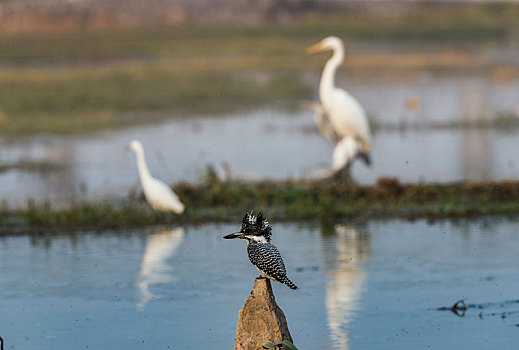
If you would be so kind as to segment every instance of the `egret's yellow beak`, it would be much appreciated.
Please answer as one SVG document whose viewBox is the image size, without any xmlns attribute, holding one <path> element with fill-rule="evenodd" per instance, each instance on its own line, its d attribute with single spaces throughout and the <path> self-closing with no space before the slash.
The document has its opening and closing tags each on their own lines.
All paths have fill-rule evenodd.
<svg viewBox="0 0 519 350">
<path fill-rule="evenodd" d="M 323 50 L 324 50 L 324 45 L 320 42 L 316 44 L 311 46 L 306 49 L 306 53 L 309 55 L 319 52 Z"/>
</svg>

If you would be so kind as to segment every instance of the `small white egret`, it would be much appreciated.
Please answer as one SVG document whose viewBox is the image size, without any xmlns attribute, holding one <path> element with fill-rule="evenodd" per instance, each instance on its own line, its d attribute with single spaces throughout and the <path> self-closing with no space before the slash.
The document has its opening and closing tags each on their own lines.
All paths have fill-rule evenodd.
<svg viewBox="0 0 519 350">
<path fill-rule="evenodd" d="M 320 82 L 319 93 L 323 111 L 317 113 L 316 119 L 322 120 L 323 116 L 327 117 L 334 132 L 338 137 L 337 142 L 345 137 L 351 137 L 358 141 L 361 147 L 358 155 L 363 158 L 366 164 L 370 164 L 371 140 L 369 124 L 364 110 L 360 103 L 352 96 L 344 90 L 335 86 L 335 76 L 337 68 L 342 64 L 344 57 L 344 48 L 342 40 L 333 36 L 325 38 L 320 42 L 308 48 L 306 53 L 311 54 L 322 51 L 329 50 L 333 50 L 333 55 L 325 65 Z M 326 137 L 330 139 L 330 133 L 323 133 Z M 322 130 L 318 122 L 318 127 Z"/>
<path fill-rule="evenodd" d="M 173 212 L 179 214 L 183 213 L 185 208 L 184 204 L 179 199 L 177 195 L 172 191 L 170 187 L 161 181 L 152 177 L 147 166 L 144 152 L 142 144 L 139 141 L 135 140 L 130 143 L 129 148 L 136 153 L 138 170 L 141 184 L 142 185 L 145 197 L 154 210 L 158 211 Z"/>
</svg>

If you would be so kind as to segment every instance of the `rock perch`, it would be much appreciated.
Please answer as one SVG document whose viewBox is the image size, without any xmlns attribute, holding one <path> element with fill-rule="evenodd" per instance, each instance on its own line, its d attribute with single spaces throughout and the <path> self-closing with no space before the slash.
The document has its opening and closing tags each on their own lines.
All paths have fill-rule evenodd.
<svg viewBox="0 0 519 350">
<path fill-rule="evenodd" d="M 285 316 L 283 312 L 277 304 L 272 290 L 270 280 L 263 278 L 257 278 L 254 283 L 254 287 L 239 313 L 239 317 L 237 327 L 235 345 L 234 350 L 254 350 L 261 349 L 269 341 L 277 343 L 283 340 L 287 340 L 293 342 L 290 334 Z"/>
</svg>

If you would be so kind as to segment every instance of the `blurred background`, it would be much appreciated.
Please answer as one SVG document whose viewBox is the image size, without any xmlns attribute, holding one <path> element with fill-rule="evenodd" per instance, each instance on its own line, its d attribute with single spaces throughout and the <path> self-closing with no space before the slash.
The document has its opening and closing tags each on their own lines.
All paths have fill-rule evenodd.
<svg viewBox="0 0 519 350">
<path fill-rule="evenodd" d="M 330 165 L 333 146 L 316 131 L 312 111 L 301 107 L 301 101 L 318 101 L 317 90 L 322 68 L 329 54 L 305 56 L 305 48 L 332 34 L 345 40 L 345 61 L 337 74 L 337 85 L 355 96 L 365 108 L 374 133 L 371 168 L 357 162 L 352 170 L 355 181 L 370 184 L 382 176 L 398 177 L 403 182 L 449 182 L 465 180 L 499 180 L 519 177 L 516 132 L 519 128 L 519 1 L 339 1 L 283 0 L 273 1 L 218 0 L 206 1 L 152 0 L 146 2 L 127 0 L 49 0 L 39 1 L 7 0 L 0 2 L 0 196 L 11 206 L 25 205 L 28 198 L 59 204 L 125 193 L 139 185 L 133 156 L 123 148 L 134 138 L 142 140 L 152 174 L 170 184 L 182 180 L 197 182 L 209 163 L 218 168 L 223 161 L 234 169 L 271 178 L 297 177 Z"/>
<path fill-rule="evenodd" d="M 305 56 L 305 48 L 332 34 L 345 40 L 345 61 L 338 71 L 336 84 L 356 97 L 366 110 L 373 132 L 372 167 L 356 161 L 351 168 L 355 182 L 374 185 L 380 177 L 394 177 L 405 183 L 435 183 L 519 179 L 519 1 L 291 0 L 1 0 L 0 5 L 0 195 L 3 225 L 17 225 L 5 208 L 26 208 L 29 199 L 61 207 L 76 203 L 123 198 L 140 189 L 134 155 L 125 148 L 133 138 L 142 141 L 151 173 L 168 184 L 203 181 L 208 164 L 218 169 L 224 163 L 237 172 L 273 179 L 296 178 L 330 166 L 333 147 L 316 129 L 313 111 L 304 107 L 303 102 L 318 101 L 318 84 L 328 53 Z M 274 242 L 282 252 L 290 278 L 301 288 L 295 293 L 276 282 L 273 287 L 299 349 L 381 349 L 452 348 L 461 349 L 516 348 L 518 343 L 518 215 L 507 217 L 474 217 L 452 221 L 348 219 L 293 223 L 273 222 Z M 257 273 L 247 259 L 243 242 L 223 242 L 220 236 L 237 230 L 236 224 L 209 224 L 75 232 L 37 232 L 0 235 L 0 333 L 9 349 L 91 348 L 102 349 L 228 349 L 233 347 L 236 319 Z M 463 298 L 468 302 L 463 317 L 437 310 Z M 77 222 L 91 218 L 82 212 Z"/>
</svg>

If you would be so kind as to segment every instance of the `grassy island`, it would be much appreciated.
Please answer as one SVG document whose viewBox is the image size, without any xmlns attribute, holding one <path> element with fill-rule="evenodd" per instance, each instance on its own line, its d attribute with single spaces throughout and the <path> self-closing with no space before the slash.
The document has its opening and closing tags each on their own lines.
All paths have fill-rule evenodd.
<svg viewBox="0 0 519 350">
<path fill-rule="evenodd" d="M 49 203 L 37 204 L 31 201 L 26 208 L 13 210 L 4 207 L 0 212 L 0 225 L 2 234 L 39 233 L 56 231 L 116 229 L 164 224 L 198 224 L 208 222 L 236 222 L 247 209 L 263 210 L 274 221 L 290 221 L 356 219 L 401 218 L 411 219 L 424 218 L 431 220 L 446 218 L 462 218 L 485 215 L 519 215 L 519 181 L 458 183 L 444 184 L 401 184 L 397 179 L 381 178 L 376 185 L 368 186 L 345 183 L 324 183 L 289 180 L 279 182 L 267 181 L 250 184 L 233 182 L 224 184 L 216 180 L 208 180 L 202 184 L 179 183 L 173 187 L 187 207 L 184 215 L 166 214 L 154 212 L 141 196 L 130 196 L 126 199 L 79 203 L 61 209 L 53 208 Z"/>
</svg>

